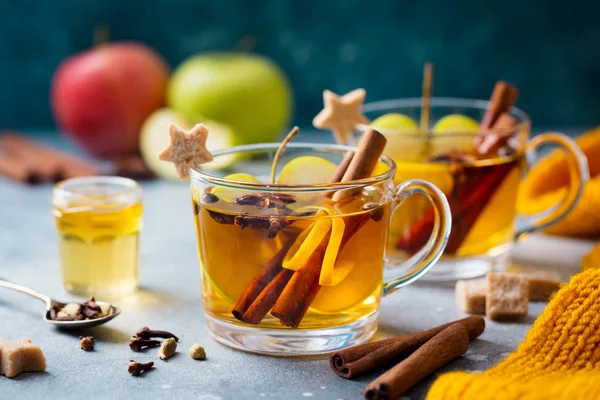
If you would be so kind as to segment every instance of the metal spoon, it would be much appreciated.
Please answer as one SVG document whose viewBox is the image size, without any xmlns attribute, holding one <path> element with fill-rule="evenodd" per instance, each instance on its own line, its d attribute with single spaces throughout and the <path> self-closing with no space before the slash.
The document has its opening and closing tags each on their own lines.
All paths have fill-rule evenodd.
<svg viewBox="0 0 600 400">
<path fill-rule="evenodd" d="M 56 305 L 61 308 L 65 306 L 67 303 L 58 302 L 50 297 L 18 284 L 0 279 L 0 287 L 4 287 L 10 289 L 22 292 L 34 297 L 42 301 L 46 304 L 46 312 L 44 315 L 44 321 L 53 324 L 59 328 L 64 329 L 80 329 L 89 328 L 101 325 L 109 321 L 118 316 L 122 311 L 118 308 L 111 304 L 111 308 L 109 314 L 103 317 L 94 319 L 70 321 L 58 321 L 50 318 L 50 311 L 52 307 Z"/>
</svg>

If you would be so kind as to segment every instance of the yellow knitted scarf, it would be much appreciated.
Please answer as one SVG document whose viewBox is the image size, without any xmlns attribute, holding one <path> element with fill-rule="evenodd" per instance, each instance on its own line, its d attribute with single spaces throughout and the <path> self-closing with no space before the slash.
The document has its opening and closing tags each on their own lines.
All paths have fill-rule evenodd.
<svg viewBox="0 0 600 400">
<path fill-rule="evenodd" d="M 442 375 L 433 385 L 428 395 L 427 400 L 450 399 L 498 399 L 509 400 L 514 399 L 533 400 L 562 399 L 577 400 L 600 399 L 600 269 L 592 269 L 578 274 L 554 296 L 544 312 L 537 319 L 523 342 L 517 350 L 496 366 L 481 374 L 473 374 L 462 372 L 453 372 Z"/>
</svg>

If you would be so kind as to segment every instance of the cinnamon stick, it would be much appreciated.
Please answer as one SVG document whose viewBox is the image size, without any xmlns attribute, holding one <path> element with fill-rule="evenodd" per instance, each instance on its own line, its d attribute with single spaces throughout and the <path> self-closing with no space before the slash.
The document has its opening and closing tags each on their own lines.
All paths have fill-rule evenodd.
<svg viewBox="0 0 600 400">
<path fill-rule="evenodd" d="M 15 157 L 10 157 L 5 154 L 0 154 L 0 174 L 12 180 L 32 185 L 38 184 L 42 182 L 42 177 L 19 159 Z"/>
<path fill-rule="evenodd" d="M 331 177 L 328 183 L 332 183 L 341 182 L 345 173 L 349 166 L 353 158 L 355 153 L 351 151 L 347 152 L 345 156 L 334 173 Z"/>
<path fill-rule="evenodd" d="M 113 160 L 112 164 L 111 173 L 115 175 L 136 180 L 150 180 L 156 178 L 156 176 L 152 170 L 148 167 L 140 155 L 136 154 L 127 154 L 119 157 Z"/>
<path fill-rule="evenodd" d="M 348 182 L 354 180 L 366 178 L 370 176 L 374 169 L 387 143 L 387 139 L 377 131 L 371 129 L 365 133 L 360 145 L 349 163 L 347 168 L 340 182 Z M 338 202 L 344 198 L 349 197 L 357 193 L 362 192 L 360 188 L 349 189 L 337 191 L 332 198 L 334 202 Z"/>
<path fill-rule="evenodd" d="M 330 235 L 326 235 L 312 255 L 306 260 L 305 264 L 298 269 L 291 278 L 273 307 L 271 314 L 279 319 L 285 326 L 298 327 L 310 305 L 320 290 L 319 279 L 322 264 Z M 386 144 L 386 138 L 378 132 L 371 129 L 364 136 L 359 147 L 348 166 L 347 170 L 343 176 L 342 181 L 350 181 L 369 177 L 373 170 Z M 340 246 L 340 252 L 348 241 L 370 218 L 370 214 L 362 214 L 345 218 L 345 229 Z M 358 192 L 359 188 L 338 191 L 333 196 L 333 201 L 340 201 Z"/>
<path fill-rule="evenodd" d="M 329 241 L 330 236 L 326 235 L 317 248 L 311 255 L 306 262 L 291 278 L 273 307 L 271 314 L 280 320 L 283 325 L 297 328 L 321 287 L 319 284 L 319 280 L 322 264 Z M 370 218 L 370 214 L 367 213 L 348 218 L 344 221 L 346 225 L 339 249 L 340 253 L 350 239 Z"/>
<path fill-rule="evenodd" d="M 100 171 L 95 165 L 87 161 L 58 150 L 53 149 L 14 133 L 6 133 L 0 137 L 0 146 L 9 155 L 20 158 L 26 165 L 35 165 L 36 172 L 40 174 L 45 181 L 53 181 L 75 177 L 98 175 Z"/>
<path fill-rule="evenodd" d="M 518 95 L 518 90 L 516 86 L 504 81 L 498 81 L 495 86 L 490 99 L 488 107 L 482 119 L 480 126 L 481 130 L 488 130 L 493 126 L 501 114 L 509 112 L 511 108 L 516 102 Z"/>
<path fill-rule="evenodd" d="M 479 141 L 476 150 L 481 156 L 489 156 L 497 153 L 499 149 L 505 146 L 514 133 L 519 121 L 508 112 L 505 112 L 500 115 L 492 127 L 493 131 L 482 136 Z"/>
<path fill-rule="evenodd" d="M 424 344 L 407 358 L 369 384 L 364 393 L 365 399 L 371 400 L 388 399 L 396 399 L 421 380 L 448 363 L 459 357 L 467 351 L 469 343 L 469 333 L 463 324 L 457 323 L 446 328 Z"/>
<path fill-rule="evenodd" d="M 248 310 L 258 297 L 275 277 L 284 270 L 282 267 L 282 262 L 287 252 L 292 245 L 297 236 L 293 236 L 286 241 L 284 245 L 256 276 L 252 280 L 246 289 L 238 299 L 236 304 L 233 309 L 232 313 L 234 317 L 244 322 L 256 324 L 262 320 L 271 307 L 260 316 L 260 310 L 255 308 L 252 312 L 248 313 Z M 273 297 L 273 295 L 265 293 L 265 297 Z M 265 301 L 261 299 L 260 302 L 264 305 Z"/>
<path fill-rule="evenodd" d="M 474 179 L 468 179 L 464 182 L 456 182 L 459 187 L 457 196 L 448 197 L 452 216 L 452 230 L 445 250 L 445 254 L 453 254 L 459 249 L 476 220 L 495 193 L 497 189 L 513 168 L 514 163 L 507 163 L 494 166 L 482 167 L 475 167 L 482 173 Z M 435 214 L 434 210 L 429 210 L 423 217 L 412 225 L 406 234 L 399 238 L 395 244 L 397 248 L 404 250 L 410 254 L 416 253 L 428 240 L 435 222 Z"/>
<path fill-rule="evenodd" d="M 443 330 L 454 324 L 462 324 L 468 332 L 469 340 L 473 340 L 482 334 L 485 328 L 485 319 L 480 316 L 471 316 L 466 318 L 441 325 L 422 332 L 400 336 L 361 345 L 334 353 L 330 356 L 330 364 L 333 371 L 339 376 L 348 379 L 355 378 L 378 369 L 383 368 L 406 357 Z"/>
<path fill-rule="evenodd" d="M 478 168 L 490 168 L 480 180 L 476 186 L 468 193 L 466 198 L 462 198 L 459 203 L 459 210 L 452 219 L 454 235 L 450 235 L 446 248 L 447 254 L 454 254 L 460 247 L 477 219 L 496 192 L 498 188 L 514 167 L 514 163 L 505 163 L 494 166 Z"/>
<path fill-rule="evenodd" d="M 293 243 L 297 235 L 289 239 L 284 246 L 253 279 L 236 303 L 232 312 L 235 318 L 251 324 L 259 324 L 280 296 L 285 287 L 294 273 L 294 271 L 283 269 L 281 264 L 287 252 Z M 354 152 L 348 152 L 334 173 L 330 182 L 333 183 L 333 178 L 342 179 L 353 157 Z"/>
</svg>

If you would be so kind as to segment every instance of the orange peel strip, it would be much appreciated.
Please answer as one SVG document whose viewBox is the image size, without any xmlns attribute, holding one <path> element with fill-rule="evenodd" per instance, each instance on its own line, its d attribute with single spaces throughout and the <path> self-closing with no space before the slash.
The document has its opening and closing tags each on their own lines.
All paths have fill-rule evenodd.
<svg viewBox="0 0 600 400">
<path fill-rule="evenodd" d="M 318 220 L 305 229 L 297 238 L 284 258 L 282 265 L 283 268 L 297 271 L 306 261 L 319 245 L 325 236 L 330 232 L 330 238 L 328 242 L 320 272 L 319 283 L 322 286 L 334 286 L 340 283 L 349 273 L 354 266 L 354 262 L 344 260 L 337 261 L 345 228 L 345 224 L 342 218 L 331 218 Z M 312 209 L 318 208 L 317 216 L 328 215 L 333 215 L 335 210 L 322 207 L 309 207 Z"/>
<path fill-rule="evenodd" d="M 286 254 L 282 263 L 283 268 L 295 271 L 299 269 L 315 250 L 329 231 L 331 227 L 331 221 L 328 219 L 322 219 L 313 223 L 301 232 L 292 245 Z M 325 214 L 329 214 L 329 212 L 319 207 L 316 215 L 316 218 Z"/>
</svg>

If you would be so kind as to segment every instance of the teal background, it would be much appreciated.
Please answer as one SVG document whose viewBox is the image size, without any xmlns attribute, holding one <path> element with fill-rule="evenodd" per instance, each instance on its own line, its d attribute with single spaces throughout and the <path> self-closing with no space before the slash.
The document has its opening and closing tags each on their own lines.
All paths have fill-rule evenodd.
<svg viewBox="0 0 600 400">
<path fill-rule="evenodd" d="M 134 0 L 126 1 L 61 0 L 49 1 L 0 1 L 0 128 L 35 129 L 52 129 L 54 125 L 48 101 L 49 84 L 53 71 L 63 58 L 91 46 L 94 25 L 108 24 L 112 40 L 141 40 L 162 53 L 173 68 L 189 55 L 207 50 L 230 50 L 247 34 L 257 38 L 254 51 L 272 57 L 285 71 L 294 85 L 296 105 L 295 123 L 306 127 L 321 107 L 321 91 L 326 88 L 342 93 L 358 87 L 366 87 L 368 101 L 420 95 L 422 64 L 431 60 L 436 66 L 434 95 L 487 98 L 496 80 L 507 79 L 522 89 L 518 105 L 529 112 L 537 126 L 591 125 L 599 122 L 600 97 L 600 1 L 458 1 L 442 0 L 434 2 L 398 0 L 300 1 L 267 0 L 249 1 Z"/>
</svg>

